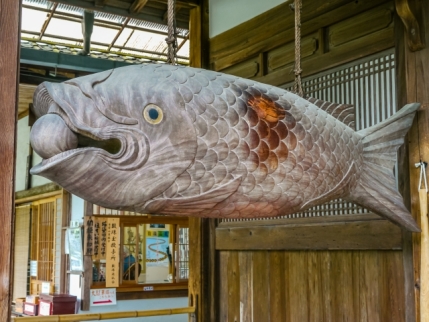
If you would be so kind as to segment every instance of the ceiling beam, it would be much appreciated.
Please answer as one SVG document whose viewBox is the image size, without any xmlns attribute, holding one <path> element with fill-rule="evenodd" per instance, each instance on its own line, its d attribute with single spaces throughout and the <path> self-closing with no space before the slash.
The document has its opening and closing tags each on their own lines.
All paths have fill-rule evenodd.
<svg viewBox="0 0 429 322">
<path fill-rule="evenodd" d="M 130 13 L 134 13 L 135 14 L 140 13 L 144 6 L 147 4 L 148 0 L 135 0 L 129 9 Z"/>
<path fill-rule="evenodd" d="M 49 13 L 47 18 L 44 23 L 42 27 L 42 29 L 39 36 L 39 40 L 41 39 L 46 31 L 47 28 L 51 20 L 54 15 L 56 9 L 58 5 L 58 3 L 55 3 L 52 7 L 52 8 Z"/>
<path fill-rule="evenodd" d="M 119 7 L 110 5 L 107 3 L 102 7 L 96 6 L 95 0 L 91 1 L 79 0 L 56 0 L 55 2 L 83 8 L 89 10 L 100 11 L 108 13 L 132 18 L 160 24 L 164 25 L 166 24 L 162 16 L 158 16 L 150 13 L 152 11 L 146 9 L 141 11 L 142 12 L 134 13 L 130 12 L 129 7 L 125 8 L 125 6 Z M 176 5 L 180 5 L 184 8 L 191 8 L 196 6 L 197 0 L 189 0 L 185 2 L 178 1 Z M 189 29 L 189 25 L 188 21 L 177 20 L 177 28 Z M 161 2 L 167 3 L 167 0 Z M 123 2 L 117 1 L 118 3 L 122 3 Z M 124 1 L 123 4 L 127 4 Z"/>
<path fill-rule="evenodd" d="M 107 0 L 95 0 L 95 7 L 99 8 L 103 8 L 106 4 Z"/>
</svg>

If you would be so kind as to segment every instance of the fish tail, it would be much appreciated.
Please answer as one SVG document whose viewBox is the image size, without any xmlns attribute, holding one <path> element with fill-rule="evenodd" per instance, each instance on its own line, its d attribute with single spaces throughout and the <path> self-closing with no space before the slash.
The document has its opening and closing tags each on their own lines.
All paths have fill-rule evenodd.
<svg viewBox="0 0 429 322">
<path fill-rule="evenodd" d="M 355 189 L 350 194 L 346 199 L 354 202 L 368 209 L 413 232 L 419 232 L 420 229 L 410 213 L 405 206 L 403 202 L 403 198 L 397 190 L 395 178 L 393 172 L 393 168 L 397 160 L 397 150 L 404 142 L 404 138 L 412 124 L 417 109 L 421 105 L 417 103 L 413 103 L 404 106 L 400 111 L 384 121 L 376 125 L 358 132 L 357 133 L 362 136 L 363 150 L 363 169 L 360 169 L 360 178 Z"/>
</svg>

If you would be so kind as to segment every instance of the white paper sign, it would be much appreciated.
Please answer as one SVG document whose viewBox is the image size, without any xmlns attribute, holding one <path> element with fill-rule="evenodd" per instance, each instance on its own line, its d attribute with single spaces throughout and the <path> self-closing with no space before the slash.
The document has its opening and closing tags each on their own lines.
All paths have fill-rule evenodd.
<svg viewBox="0 0 429 322">
<path fill-rule="evenodd" d="M 38 277 L 37 276 L 37 261 L 32 261 L 34 260 L 30 261 L 30 276 Z"/>
<path fill-rule="evenodd" d="M 39 306 L 39 315 L 44 316 L 48 316 L 50 315 L 50 311 L 51 303 L 46 302 L 42 301 L 40 301 Z"/>
<path fill-rule="evenodd" d="M 90 306 L 99 306 L 112 305 L 116 305 L 116 289 L 114 288 L 105 288 L 103 289 L 91 289 L 90 296 Z"/>
<path fill-rule="evenodd" d="M 41 293 L 44 294 L 49 294 L 50 292 L 50 282 L 42 282 L 42 286 Z"/>
</svg>

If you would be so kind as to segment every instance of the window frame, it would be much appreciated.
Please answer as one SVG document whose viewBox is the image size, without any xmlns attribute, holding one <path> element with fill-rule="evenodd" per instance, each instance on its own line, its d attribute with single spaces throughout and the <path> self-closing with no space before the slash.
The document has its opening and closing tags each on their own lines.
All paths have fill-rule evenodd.
<svg viewBox="0 0 429 322">
<path fill-rule="evenodd" d="M 117 300 L 148 298 L 179 297 L 186 297 L 188 294 L 188 279 L 176 281 L 175 277 L 171 283 L 147 283 L 141 284 L 131 281 L 122 281 L 122 273 L 120 274 L 120 284 L 116 288 Z M 178 217 L 155 215 L 102 215 L 94 214 L 89 217 L 105 219 L 112 218 L 119 218 L 120 222 L 121 232 L 123 232 L 123 227 L 129 225 L 135 225 L 136 227 L 141 224 L 164 224 L 173 225 L 173 235 L 171 238 L 177 245 L 177 232 L 178 228 L 189 228 L 189 221 L 188 217 Z M 106 288 L 105 281 L 98 282 L 91 279 L 90 289 L 97 289 Z M 174 250 L 172 253 L 173 272 L 173 276 L 175 276 L 177 262 L 175 260 Z M 92 267 L 86 267 L 85 274 L 92 274 Z M 123 243 L 123 233 L 121 233 L 121 254 Z M 84 224 L 88 221 L 85 219 Z M 175 244 L 175 249 L 178 249 Z"/>
</svg>

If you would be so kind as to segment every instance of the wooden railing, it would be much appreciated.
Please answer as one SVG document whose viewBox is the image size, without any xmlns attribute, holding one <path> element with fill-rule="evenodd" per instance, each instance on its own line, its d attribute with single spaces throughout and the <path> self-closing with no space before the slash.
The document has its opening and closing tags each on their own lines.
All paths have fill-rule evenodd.
<svg viewBox="0 0 429 322">
<path fill-rule="evenodd" d="M 120 319 L 140 317 L 160 316 L 165 315 L 188 314 L 192 314 L 196 313 L 196 306 L 189 306 L 191 307 L 165 309 L 153 310 L 135 311 L 113 312 L 99 313 L 77 314 L 58 315 L 44 316 L 36 316 L 14 317 L 10 318 L 12 322 L 28 321 L 29 322 L 33 321 L 42 322 L 58 322 L 81 321 L 103 320 L 114 319 Z"/>
</svg>

